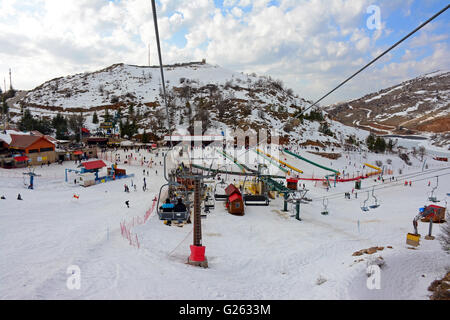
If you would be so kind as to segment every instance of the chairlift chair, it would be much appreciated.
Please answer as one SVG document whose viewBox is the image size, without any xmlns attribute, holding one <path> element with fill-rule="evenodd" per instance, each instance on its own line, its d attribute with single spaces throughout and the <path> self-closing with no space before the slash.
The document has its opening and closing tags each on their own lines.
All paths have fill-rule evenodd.
<svg viewBox="0 0 450 320">
<path fill-rule="evenodd" d="M 372 190 L 372 196 L 375 200 L 375 203 L 374 204 L 369 206 L 371 209 L 375 209 L 379 207 L 380 206 L 380 202 L 379 204 L 377 197 L 375 197 L 374 192 L 374 187 Z"/>
<path fill-rule="evenodd" d="M 176 221 L 180 223 L 188 220 L 190 214 L 189 210 L 187 210 L 183 212 L 176 212 L 172 211 L 168 212 L 162 211 L 164 210 L 160 208 L 160 202 L 162 191 L 165 187 L 178 186 L 176 187 L 184 186 L 176 182 L 170 182 L 161 186 L 159 193 L 157 205 L 157 212 L 160 219 L 160 220 L 171 221 Z"/>
<path fill-rule="evenodd" d="M 220 182 L 215 184 L 214 191 L 214 199 L 217 201 L 225 201 L 229 198 L 228 197 L 225 192 L 225 190 L 227 186 L 223 179 Z"/>
<path fill-rule="evenodd" d="M 205 212 L 209 212 L 211 208 L 212 209 L 215 209 L 215 200 L 208 192 L 207 194 L 204 202 Z"/>
<path fill-rule="evenodd" d="M 369 199 L 370 195 L 369 197 L 369 190 L 367 193 L 367 199 L 366 199 L 361 207 L 361 210 L 365 212 L 369 211 L 369 207 L 366 204 Z"/>
<path fill-rule="evenodd" d="M 321 213 L 323 215 L 327 215 L 329 214 L 328 209 L 328 198 L 325 198 L 324 196 L 323 201 L 323 209 Z"/>
<path fill-rule="evenodd" d="M 263 191 L 264 194 L 259 195 L 255 195 L 246 193 L 245 192 L 243 198 L 245 206 L 269 206 L 270 201 L 268 196 L 268 192 L 267 191 Z M 247 176 L 246 176 L 244 180 L 243 188 L 245 191 L 245 188 Z"/>
<path fill-rule="evenodd" d="M 438 177 L 435 178 L 437 178 L 437 182 L 435 187 L 432 188 L 434 189 L 432 189 L 430 197 L 429 196 L 428 200 L 435 203 L 440 202 L 434 194 L 434 192 L 438 187 Z"/>
<path fill-rule="evenodd" d="M 268 196 L 262 195 L 255 195 L 245 194 L 244 197 L 244 204 L 247 206 L 269 206 L 270 201 L 269 200 Z"/>
</svg>

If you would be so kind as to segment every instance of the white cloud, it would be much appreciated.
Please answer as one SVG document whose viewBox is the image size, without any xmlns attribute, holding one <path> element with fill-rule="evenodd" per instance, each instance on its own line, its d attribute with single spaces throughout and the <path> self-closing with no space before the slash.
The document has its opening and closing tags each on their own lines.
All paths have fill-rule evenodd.
<svg viewBox="0 0 450 320">
<path fill-rule="evenodd" d="M 264 73 L 280 78 L 302 96 L 313 99 L 343 80 L 343 75 L 349 75 L 382 50 L 377 43 L 392 32 L 384 19 L 382 31 L 369 31 L 365 25 L 366 7 L 374 2 L 370 0 L 279 0 L 280 5 L 268 7 L 270 0 L 224 0 L 225 11 L 215 7 L 213 0 L 161 0 L 158 8 L 158 20 L 165 63 L 170 63 L 203 59 L 238 71 Z M 0 0 L 0 76 L 5 75 L 9 67 L 13 68 L 14 83 L 17 88 L 30 89 L 54 77 L 91 70 L 96 70 L 118 62 L 143 65 L 147 63 L 147 45 L 151 43 L 151 60 L 156 63 L 157 55 L 150 0 L 124 0 L 117 2 L 102 0 L 27 0 L 28 10 L 22 9 L 23 2 L 12 0 Z M 386 70 L 398 70 L 401 75 L 412 74 L 441 65 L 448 67 L 448 59 L 444 53 L 448 40 L 447 36 L 436 32 L 443 29 L 434 24 L 409 43 L 410 49 L 428 46 L 434 51 L 425 63 L 405 60 L 392 64 L 390 55 L 383 60 Z M 363 82 L 348 85 L 331 99 L 339 99 L 373 88 L 373 83 Z M 382 3 L 382 20 L 394 10 L 408 10 L 412 1 L 391 0 Z M 388 72 L 373 68 L 364 75 L 366 79 L 384 77 L 397 80 Z M 182 48 L 171 40 L 175 33 L 180 34 L 185 33 L 186 45 Z M 418 57 L 415 51 L 409 51 L 404 57 Z M 30 5 L 34 6 L 34 11 L 29 10 Z M 242 9 L 251 6 L 251 11 Z M 405 68 L 412 68 L 408 74 Z"/>
<path fill-rule="evenodd" d="M 243 13 L 242 9 L 238 8 L 240 7 L 235 7 L 232 9 L 232 13 L 235 17 L 240 18 L 242 17 Z"/>
</svg>

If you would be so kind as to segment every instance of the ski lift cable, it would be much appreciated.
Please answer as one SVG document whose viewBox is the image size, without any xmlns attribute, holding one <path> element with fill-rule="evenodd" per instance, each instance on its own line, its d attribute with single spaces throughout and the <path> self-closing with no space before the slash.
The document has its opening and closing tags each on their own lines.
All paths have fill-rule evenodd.
<svg viewBox="0 0 450 320">
<path fill-rule="evenodd" d="M 379 190 L 388 189 L 394 187 L 401 186 L 402 184 L 398 182 L 395 183 L 397 184 L 388 184 L 381 186 L 377 187 L 379 188 L 374 187 L 374 190 Z M 328 196 L 329 199 L 339 199 L 342 195 L 342 193 L 338 193 Z M 433 177 L 426 177 L 419 179 L 411 180 L 411 182 L 418 182 L 426 180 L 428 180 Z M 450 175 L 450 173 L 445 173 L 438 176 L 443 176 Z M 318 198 L 314 198 L 311 200 L 319 200 L 323 197 L 316 197 Z M 369 189 L 373 187 L 369 187 L 365 189 Z M 367 190 L 362 190 L 365 191 Z"/>
<path fill-rule="evenodd" d="M 447 168 L 431 169 L 425 172 L 419 172 L 412 174 L 406 174 L 402 176 L 398 176 L 398 178 L 403 179 L 407 177 L 410 179 L 416 177 L 434 173 L 439 171 L 446 170 L 450 169 L 450 167 L 445 167 Z M 388 186 L 394 184 L 395 186 L 398 185 L 398 181 L 391 181 L 393 182 L 388 182 L 383 185 L 384 186 Z M 335 193 L 328 196 L 338 198 L 341 196 L 341 193 Z M 362 192 L 373 187 L 365 187 L 360 189 Z M 426 179 L 430 179 L 435 177 L 437 176 L 433 176 L 429 177 L 424 178 Z M 414 180 L 412 181 L 416 181 L 418 180 Z M 319 199 L 318 197 L 316 200 Z"/>
<path fill-rule="evenodd" d="M 366 69 L 377 61 L 400 44 L 424 27 L 443 13 L 450 8 L 450 4 L 445 7 L 429 19 L 423 23 L 385 51 L 366 65 L 359 70 L 336 87 L 314 103 L 310 105 L 307 109 L 300 111 L 294 118 L 298 117 L 311 108 L 317 105 L 321 101 L 330 95 L 356 76 L 357 75 Z M 267 137 L 266 139 L 258 144 L 259 145 L 267 141 Z M 243 154 L 247 153 L 250 149 L 245 151 Z"/>
<path fill-rule="evenodd" d="M 386 185 L 373 189 L 375 190 L 379 190 L 388 189 L 394 187 L 401 186 L 402 184 L 397 182 L 396 184 Z M 333 195 L 330 195 L 329 198 L 331 199 L 339 199 L 342 195 L 342 193 L 337 193 Z M 425 180 L 427 180 L 431 177 L 426 177 L 426 178 L 414 180 L 410 180 L 413 182 L 417 182 Z M 321 198 L 317 197 L 319 198 L 314 198 L 311 200 L 318 200 Z M 445 174 L 441 175 L 442 176 L 450 174 L 450 173 Z M 368 191 L 366 190 L 361 190 L 364 191 Z"/>
<path fill-rule="evenodd" d="M 161 50 L 159 32 L 157 18 L 156 7 L 155 0 L 151 0 L 152 6 L 152 8 L 154 24 L 156 40 L 159 60 L 161 77 L 163 92 L 163 96 L 164 100 L 167 119 L 168 122 L 169 136 L 171 148 L 173 147 L 172 144 L 171 130 L 169 114 L 167 100 L 165 82 Z"/>
<path fill-rule="evenodd" d="M 425 26 L 436 18 L 447 10 L 450 6 L 449 4 L 441 10 L 432 17 L 415 29 L 392 46 L 370 62 L 355 73 L 340 84 L 321 98 L 311 105 L 306 109 L 300 112 L 295 118 L 296 118 L 311 108 L 317 105 L 321 101 L 330 95 L 345 84 L 377 61 L 400 44 Z"/>
<path fill-rule="evenodd" d="M 166 163 L 166 159 L 168 154 L 173 148 L 172 137 L 172 133 L 170 121 L 170 117 L 168 108 L 166 91 L 165 84 L 164 72 L 163 67 L 161 50 L 159 32 L 157 18 L 156 7 L 155 0 L 151 0 L 154 24 L 157 47 L 160 67 L 161 79 L 163 91 L 163 95 L 168 125 L 169 136 L 170 146 L 169 150 L 166 153 L 164 157 L 164 177 L 170 184 L 170 180 L 167 176 Z"/>
<path fill-rule="evenodd" d="M 402 184 L 397 181 L 393 182 L 389 182 L 377 188 L 375 188 L 375 190 L 379 190 L 392 187 L 401 185 Z M 342 193 L 341 192 L 339 193 L 335 193 L 327 197 L 334 199 L 337 199 L 341 197 Z M 410 180 L 413 181 L 421 181 L 430 179 L 439 176 L 429 176 L 422 179 Z M 427 174 L 434 173 L 434 172 L 426 172 L 422 173 L 419 173 L 414 176 L 422 176 Z M 368 187 L 362 188 L 359 190 L 364 191 L 368 190 L 372 188 L 372 185 Z M 437 171 L 450 169 L 450 167 L 446 167 L 448 168 L 440 169 L 436 169 L 432 171 Z M 445 173 L 447 174 L 441 174 L 440 176 L 446 175 L 450 173 Z M 319 198 L 314 198 L 314 200 L 317 200 L 321 198 Z"/>
<path fill-rule="evenodd" d="M 397 181 L 392 181 L 394 182 L 388 182 L 381 186 L 376 189 L 377 190 L 400 185 L 401 184 Z M 415 176 L 421 176 L 432 173 L 435 173 L 435 171 L 438 171 L 450 169 L 450 167 L 442 169 L 436 169 L 430 170 L 431 172 L 416 173 Z M 338 193 L 334 193 L 328 196 L 328 198 L 333 199 L 337 199 L 341 197 L 342 193 L 340 192 Z M 360 189 L 361 193 L 362 192 L 367 190 L 373 187 L 365 187 Z M 424 180 L 436 177 L 437 176 L 433 176 L 431 177 L 427 177 L 422 180 Z M 313 198 L 313 200 L 318 200 L 321 198 L 317 197 L 319 198 Z M 411 177 L 408 178 L 413 178 L 413 176 L 407 175 Z M 414 181 L 420 181 L 418 180 L 411 180 Z"/>
</svg>

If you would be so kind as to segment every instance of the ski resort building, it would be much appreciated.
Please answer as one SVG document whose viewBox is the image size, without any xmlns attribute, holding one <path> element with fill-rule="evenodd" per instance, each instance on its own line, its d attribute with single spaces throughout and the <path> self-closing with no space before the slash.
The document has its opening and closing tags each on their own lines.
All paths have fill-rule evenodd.
<svg viewBox="0 0 450 320">
<path fill-rule="evenodd" d="M 0 159 L 0 164 L 4 167 L 9 167 L 9 168 L 26 166 L 26 164 L 37 165 L 51 163 L 55 162 L 56 160 L 55 144 L 49 140 L 45 135 L 34 135 L 21 132 L 11 131 L 5 131 L 0 138 L 2 141 L 2 148 L 4 151 L 3 155 Z"/>
<path fill-rule="evenodd" d="M 20 153 L 23 155 L 28 157 L 31 165 L 37 165 L 50 162 L 51 163 L 55 162 L 56 158 L 55 145 L 43 136 L 19 135 L 11 135 L 12 139 L 11 143 L 9 144 L 9 148 L 11 151 Z"/>
</svg>

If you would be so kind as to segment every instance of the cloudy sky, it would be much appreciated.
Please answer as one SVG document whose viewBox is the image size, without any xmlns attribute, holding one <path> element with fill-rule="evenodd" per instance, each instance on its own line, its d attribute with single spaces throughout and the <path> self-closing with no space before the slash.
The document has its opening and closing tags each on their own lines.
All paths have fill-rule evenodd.
<svg viewBox="0 0 450 320">
<path fill-rule="evenodd" d="M 280 79 L 302 97 L 313 100 L 319 98 L 380 53 L 447 5 L 447 0 L 188 0 L 156 0 L 164 63 L 196 61 L 206 58 L 208 63 L 216 64 L 238 72 L 255 73 Z M 0 0 L 0 77 L 3 90 L 5 77 L 9 88 L 8 69 L 12 68 L 15 89 L 31 89 L 50 79 L 71 74 L 97 70 L 119 62 L 140 65 L 148 65 L 148 46 L 150 42 L 151 64 L 157 64 L 156 48 L 150 0 Z M 449 39 L 450 9 L 431 24 L 404 43 L 381 61 L 322 102 L 326 104 L 358 97 L 422 74 L 438 70 L 450 70 Z M 376 15 L 373 5 L 378 6 L 381 20 L 378 28 L 373 28 Z"/>
</svg>

